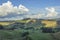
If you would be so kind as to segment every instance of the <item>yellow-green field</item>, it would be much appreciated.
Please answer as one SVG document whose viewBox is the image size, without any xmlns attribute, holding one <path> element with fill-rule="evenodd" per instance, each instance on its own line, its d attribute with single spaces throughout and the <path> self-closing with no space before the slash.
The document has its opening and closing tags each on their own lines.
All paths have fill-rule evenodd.
<svg viewBox="0 0 60 40">
<path fill-rule="evenodd" d="M 13 22 L 2 21 L 2 23 L 0 20 L 0 25 L 7 25 L 12 24 L 16 22 L 19 22 L 26 23 L 27 20 L 16 20 L 15 22 L 11 21 Z"/>
<path fill-rule="evenodd" d="M 0 25 L 8 25 L 13 23 L 15 22 L 0 22 Z"/>
<path fill-rule="evenodd" d="M 38 22 L 35 20 L 17 20 L 14 22 L 0 22 L 0 25 L 7 25 L 17 22 L 27 23 L 32 22 Z M 53 27 L 57 26 L 57 23 L 58 22 L 54 21 L 42 20 L 41 23 L 47 24 L 44 26 L 49 27 Z"/>
<path fill-rule="evenodd" d="M 54 21 L 42 20 L 41 22 L 47 25 L 44 26 L 47 27 L 56 27 L 57 26 L 57 22 L 55 21 Z"/>
</svg>

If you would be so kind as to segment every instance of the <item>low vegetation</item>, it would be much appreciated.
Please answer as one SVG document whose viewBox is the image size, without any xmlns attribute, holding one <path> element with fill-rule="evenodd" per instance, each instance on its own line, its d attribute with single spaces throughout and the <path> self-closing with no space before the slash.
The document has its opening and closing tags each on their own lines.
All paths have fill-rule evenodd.
<svg viewBox="0 0 60 40">
<path fill-rule="evenodd" d="M 25 38 L 26 40 L 28 39 L 28 40 L 54 40 L 54 38 L 50 35 L 50 33 L 43 33 L 41 29 L 47 30 L 46 29 L 44 29 L 45 24 L 41 24 L 40 21 L 37 21 L 37 22 L 28 22 L 28 23 L 25 23 L 26 21 L 23 20 L 22 21 L 15 21 L 16 22 L 8 25 L 0 25 L 0 40 L 24 40 Z M 58 38 L 59 38 L 59 33 L 53 33 L 55 37 L 57 35 Z M 57 34 L 55 35 L 55 34 Z M 23 22 L 22 22 L 23 21 Z M 43 28 L 42 28 L 43 27 Z"/>
</svg>

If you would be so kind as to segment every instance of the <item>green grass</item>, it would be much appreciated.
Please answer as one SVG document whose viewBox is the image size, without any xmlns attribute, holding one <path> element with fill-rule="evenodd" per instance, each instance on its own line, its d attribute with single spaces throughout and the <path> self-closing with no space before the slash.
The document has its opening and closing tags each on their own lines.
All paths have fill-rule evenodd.
<svg viewBox="0 0 60 40">
<path fill-rule="evenodd" d="M 0 40 L 21 40 L 21 35 L 22 31 L 18 30 L 13 31 L 11 30 L 7 31 L 9 30 L 0 30 Z"/>
<path fill-rule="evenodd" d="M 52 40 L 52 39 L 49 33 L 45 34 L 47 33 L 33 33 L 32 36 L 33 40 Z"/>
<path fill-rule="evenodd" d="M 26 23 L 27 20 L 16 20 L 16 22 L 19 22 Z"/>
<path fill-rule="evenodd" d="M 21 40 L 21 36 L 22 32 L 28 31 L 26 30 L 15 30 L 13 31 L 9 30 L 11 31 L 5 30 L 0 30 L 0 40 Z M 36 31 L 28 30 L 32 39 L 35 40 L 53 40 L 49 33 L 42 33 L 38 31 Z"/>
</svg>

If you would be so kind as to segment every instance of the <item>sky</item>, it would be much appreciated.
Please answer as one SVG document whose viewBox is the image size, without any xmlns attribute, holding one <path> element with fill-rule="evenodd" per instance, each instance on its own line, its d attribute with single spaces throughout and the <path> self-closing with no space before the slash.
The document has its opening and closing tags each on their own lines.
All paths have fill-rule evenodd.
<svg viewBox="0 0 60 40">
<path fill-rule="evenodd" d="M 44 19 L 49 18 L 47 19 L 55 18 L 59 18 L 60 16 L 59 17 L 60 13 L 60 0 L 0 0 L 0 21 L 5 20 L 20 20 L 26 18 L 36 18 L 40 19 L 41 18 L 46 18 Z"/>
</svg>

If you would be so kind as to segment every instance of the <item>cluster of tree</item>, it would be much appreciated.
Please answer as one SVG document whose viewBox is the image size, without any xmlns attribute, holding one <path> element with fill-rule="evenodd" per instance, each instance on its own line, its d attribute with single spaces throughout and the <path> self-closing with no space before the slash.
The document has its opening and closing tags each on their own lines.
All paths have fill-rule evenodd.
<svg viewBox="0 0 60 40">
<path fill-rule="evenodd" d="M 0 26 L 0 30 L 4 29 L 4 28 L 1 24 Z"/>
<path fill-rule="evenodd" d="M 10 30 L 18 29 L 21 28 L 19 29 L 30 30 L 34 30 L 34 26 L 33 28 L 31 24 L 30 26 L 32 27 L 30 27 L 23 23 L 18 22 L 10 25 L 9 26 L 8 30 L 9 29 Z"/>
<path fill-rule="evenodd" d="M 42 27 L 42 32 L 47 33 L 48 32 L 49 33 L 53 32 L 52 28 Z"/>
<path fill-rule="evenodd" d="M 22 32 L 21 38 L 22 36 L 22 40 L 31 40 L 33 39 L 29 36 L 29 32 L 24 32 L 23 34 Z"/>
</svg>

